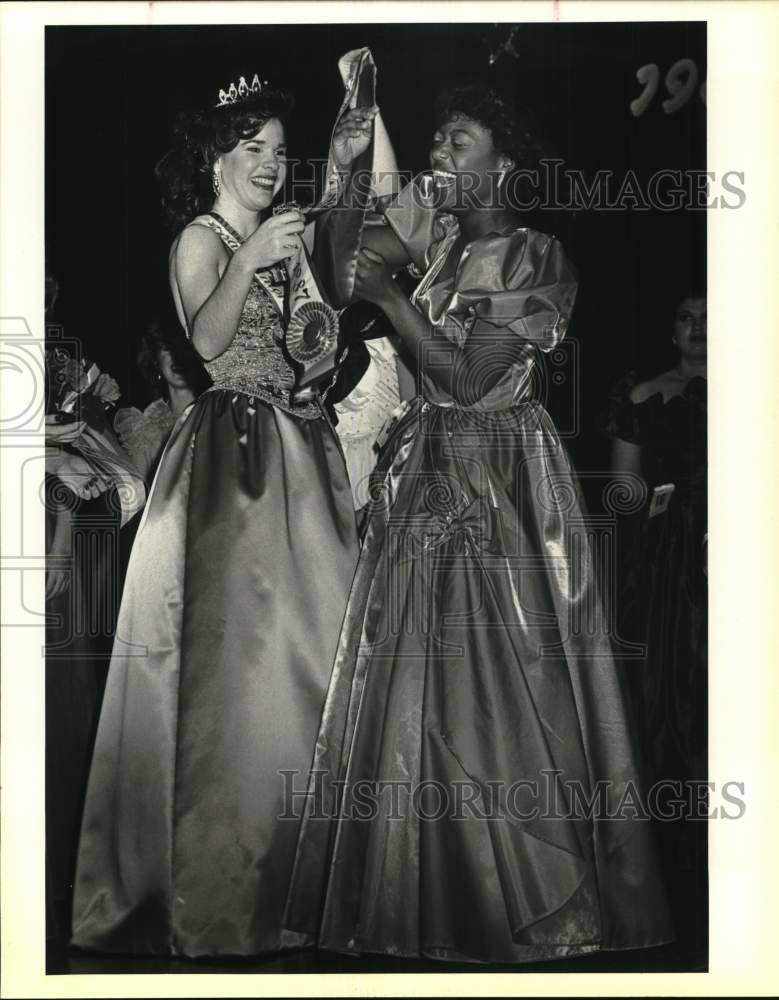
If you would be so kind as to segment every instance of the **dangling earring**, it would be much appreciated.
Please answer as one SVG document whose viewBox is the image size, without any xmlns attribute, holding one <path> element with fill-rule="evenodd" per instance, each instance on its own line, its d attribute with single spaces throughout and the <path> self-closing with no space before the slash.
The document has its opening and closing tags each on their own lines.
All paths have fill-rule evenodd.
<svg viewBox="0 0 779 1000">
<path fill-rule="evenodd" d="M 212 171 L 212 185 L 213 191 L 215 196 L 218 197 L 220 192 L 220 175 L 218 170 L 215 165 Z"/>
<path fill-rule="evenodd" d="M 500 173 L 497 186 L 499 192 L 501 188 L 506 175 L 507 170 L 503 169 Z"/>
</svg>

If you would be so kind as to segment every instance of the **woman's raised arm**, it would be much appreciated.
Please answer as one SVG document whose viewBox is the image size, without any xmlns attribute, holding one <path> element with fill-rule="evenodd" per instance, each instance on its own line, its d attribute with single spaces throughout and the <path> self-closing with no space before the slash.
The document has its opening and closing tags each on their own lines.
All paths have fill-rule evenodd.
<svg viewBox="0 0 779 1000">
<path fill-rule="evenodd" d="M 340 174 L 340 184 L 346 183 L 356 158 L 367 149 L 373 135 L 375 118 L 378 108 L 374 106 L 355 108 L 345 113 L 338 122 L 334 131 L 331 149 L 331 155 L 336 168 L 336 175 Z M 360 235 L 360 247 L 366 247 L 380 254 L 391 268 L 397 270 L 411 262 L 410 254 L 396 234 L 387 225 L 365 225 Z M 350 211 L 349 206 L 337 205 L 334 210 L 341 212 Z"/>
<path fill-rule="evenodd" d="M 411 255 L 392 229 L 385 225 L 371 225 L 364 228 L 362 233 L 361 248 L 368 248 L 381 255 L 394 272 L 411 263 Z"/>
<path fill-rule="evenodd" d="M 294 210 L 269 218 L 251 235 L 229 259 L 219 237 L 205 226 L 191 225 L 184 230 L 172 250 L 173 259 L 174 297 L 178 293 L 190 339 L 201 357 L 208 362 L 225 351 L 235 336 L 252 279 L 255 271 L 276 263 L 288 254 L 305 227 L 300 211 Z"/>
</svg>

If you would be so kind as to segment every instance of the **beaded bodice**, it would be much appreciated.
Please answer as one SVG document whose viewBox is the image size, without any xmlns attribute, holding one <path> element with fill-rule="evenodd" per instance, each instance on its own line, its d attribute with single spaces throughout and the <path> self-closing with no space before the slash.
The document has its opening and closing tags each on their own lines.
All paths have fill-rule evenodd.
<svg viewBox="0 0 779 1000">
<path fill-rule="evenodd" d="M 284 327 L 280 310 L 265 287 L 255 277 L 249 289 L 235 336 L 225 351 L 213 360 L 204 363 L 216 390 L 235 390 L 258 398 L 272 405 L 303 418 L 314 419 L 323 415 L 316 401 L 301 403 L 292 402 L 292 392 L 295 386 L 295 372 L 283 349 Z M 241 238 L 223 219 L 214 215 L 203 215 L 194 220 L 192 224 L 205 225 L 217 233 L 231 254 L 240 246 Z M 286 278 L 282 269 L 276 269 L 275 286 L 283 302 Z"/>
</svg>

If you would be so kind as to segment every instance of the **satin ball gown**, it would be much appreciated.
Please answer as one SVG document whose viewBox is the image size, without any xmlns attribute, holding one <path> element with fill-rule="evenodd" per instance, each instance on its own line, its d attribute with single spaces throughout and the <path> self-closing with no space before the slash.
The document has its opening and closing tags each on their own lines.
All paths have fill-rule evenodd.
<svg viewBox="0 0 779 1000">
<path fill-rule="evenodd" d="M 282 351 L 283 326 L 279 311 L 264 287 L 253 281 L 235 338 L 225 352 L 206 366 L 214 383 L 178 421 L 166 446 L 131 555 L 88 786 L 77 865 L 72 944 L 108 952 L 194 956 L 249 955 L 311 944 L 313 935 L 282 928 L 282 914 L 297 841 L 297 824 L 284 819 L 285 771 L 307 775 L 357 553 L 356 528 L 346 467 L 335 434 L 315 401 L 299 405 L 292 400 L 294 374 Z M 203 215 L 195 223 L 211 226 L 230 248 L 237 236 L 221 219 Z"/>
<path fill-rule="evenodd" d="M 468 243 L 451 278 L 438 277 L 460 231 L 454 217 L 437 214 L 410 184 L 385 214 L 415 264 L 425 272 L 413 300 L 440 340 L 443 364 L 475 329 L 503 328 L 519 340 L 497 382 L 471 407 L 460 406 L 425 375 L 421 393 L 395 427 L 377 465 L 361 555 L 345 617 L 319 735 L 311 780 L 297 802 L 303 818 L 285 919 L 288 928 L 318 934 L 319 946 L 338 951 L 478 962 L 524 962 L 665 943 L 674 936 L 647 822 L 619 815 L 620 804 L 638 791 L 638 772 L 621 689 L 604 622 L 576 479 L 552 422 L 532 392 L 537 351 L 551 351 L 564 334 L 576 292 L 576 279 L 557 240 L 532 230 L 511 228 Z M 594 818 L 575 806 L 576 788 L 588 799 L 603 788 L 603 806 Z"/>
</svg>

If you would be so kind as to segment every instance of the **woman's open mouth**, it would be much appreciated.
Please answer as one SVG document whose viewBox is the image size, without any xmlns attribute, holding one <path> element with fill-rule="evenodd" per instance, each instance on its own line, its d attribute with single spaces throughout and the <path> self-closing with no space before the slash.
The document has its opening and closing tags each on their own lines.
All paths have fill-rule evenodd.
<svg viewBox="0 0 779 1000">
<path fill-rule="evenodd" d="M 250 182 L 256 187 L 263 190 L 268 190 L 272 191 L 275 185 L 277 179 L 275 175 L 271 177 L 263 175 L 259 175 L 250 178 Z"/>
<path fill-rule="evenodd" d="M 434 184 L 438 187 L 451 187 L 456 181 L 456 174 L 451 172 L 434 169 L 433 172 L 433 178 Z"/>
</svg>

